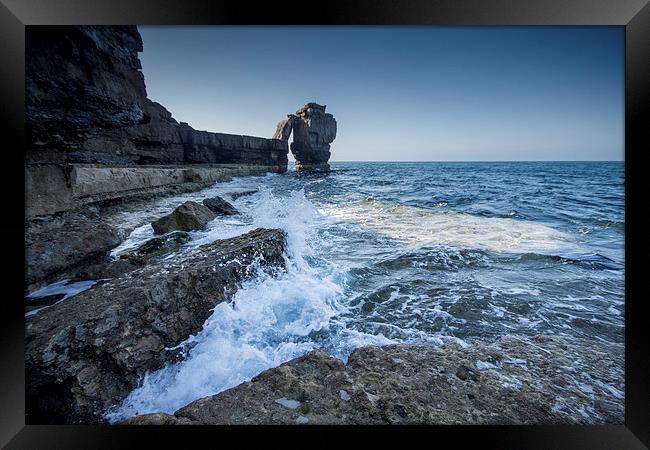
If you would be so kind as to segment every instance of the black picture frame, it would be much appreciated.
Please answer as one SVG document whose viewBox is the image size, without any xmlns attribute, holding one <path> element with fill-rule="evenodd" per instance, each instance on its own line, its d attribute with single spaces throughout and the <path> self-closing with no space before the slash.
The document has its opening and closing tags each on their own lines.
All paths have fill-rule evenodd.
<svg viewBox="0 0 650 450">
<path fill-rule="evenodd" d="M 650 353 L 647 349 L 648 333 L 641 279 L 642 261 L 635 265 L 636 256 L 641 256 L 640 236 L 633 225 L 642 223 L 638 212 L 641 196 L 639 188 L 643 175 L 642 152 L 648 148 L 648 95 L 650 88 L 650 7 L 647 0 L 541 0 L 342 0 L 308 3 L 270 2 L 253 5 L 247 2 L 187 0 L 111 0 L 0 0 L 0 84 L 3 172 L 0 176 L 3 216 L 0 220 L 0 238 L 5 250 L 5 267 L 1 271 L 3 291 L 0 331 L 0 445 L 10 448 L 125 448 L 163 444 L 188 446 L 189 442 L 202 438 L 218 446 L 226 434 L 237 433 L 239 439 L 247 440 L 260 434 L 265 438 L 288 430 L 281 427 L 179 427 L 51 426 L 25 425 L 24 335 L 23 286 L 18 280 L 24 279 L 24 199 L 19 192 L 23 185 L 24 107 L 25 25 L 57 25 L 151 25 L 156 24 L 179 25 L 201 24 L 276 25 L 501 25 L 613 25 L 625 27 L 626 54 L 625 99 L 625 252 L 626 263 L 625 281 L 625 426 L 470 426 L 386 427 L 313 427 L 291 428 L 292 440 L 276 442 L 281 445 L 312 445 L 317 442 L 305 434 L 320 433 L 332 446 L 346 443 L 331 438 L 341 431 L 349 436 L 389 438 L 402 443 L 407 435 L 418 434 L 430 445 L 442 444 L 441 436 L 456 445 L 471 442 L 487 448 L 586 448 L 592 449 L 645 448 L 650 444 Z"/>
</svg>

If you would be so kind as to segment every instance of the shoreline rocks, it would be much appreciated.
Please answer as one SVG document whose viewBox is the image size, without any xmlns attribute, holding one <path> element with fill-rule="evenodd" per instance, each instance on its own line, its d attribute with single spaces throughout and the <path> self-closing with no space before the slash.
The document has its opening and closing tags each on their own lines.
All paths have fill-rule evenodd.
<svg viewBox="0 0 650 450">
<path fill-rule="evenodd" d="M 170 254 L 178 250 L 184 244 L 190 241 L 190 237 L 189 233 L 181 231 L 174 231 L 165 235 L 150 239 L 145 242 L 132 251 L 126 252 L 120 255 L 120 259 L 126 260 L 135 265 L 143 266 L 147 260 L 149 260 Z"/>
<path fill-rule="evenodd" d="M 165 107 L 148 98 L 141 64 L 138 54 L 144 50 L 142 39 L 136 26 L 59 26 L 28 28 L 25 33 L 25 92 L 26 108 L 25 199 L 27 217 L 72 210 L 83 205 L 100 201 L 126 199 L 178 190 L 196 190 L 224 177 L 273 172 L 282 173 L 287 171 L 289 143 L 276 139 L 196 130 L 188 124 L 176 121 Z"/>
<path fill-rule="evenodd" d="M 217 182 L 231 181 L 234 176 L 250 176 L 263 175 L 268 172 L 277 172 L 277 167 L 239 164 L 192 166 L 105 167 L 92 165 L 64 164 L 30 164 L 25 166 L 25 214 L 28 219 L 43 215 L 50 215 L 93 205 L 102 207 L 106 205 L 131 203 L 203 189 Z"/>
<path fill-rule="evenodd" d="M 321 351 L 314 351 L 257 375 L 250 381 L 215 395 L 196 400 L 172 414 L 159 413 L 137 416 L 124 420 L 121 424 L 187 424 L 206 425 L 229 424 L 517 424 L 624 423 L 622 368 L 615 355 L 622 349 L 584 340 L 559 337 L 537 336 L 525 340 L 514 337 L 504 337 L 490 344 L 477 342 L 465 347 L 451 341 L 442 346 L 406 344 L 362 347 L 350 354 L 347 364 Z M 586 373 L 586 367 L 600 367 L 596 372 Z M 580 411 L 589 413 L 586 417 Z"/>
<path fill-rule="evenodd" d="M 190 231 L 203 229 L 210 221 L 217 217 L 212 210 L 205 206 L 192 201 L 186 201 L 169 214 L 151 223 L 155 234 L 164 234 L 173 231 Z"/>
<path fill-rule="evenodd" d="M 251 274 L 251 264 L 258 259 L 264 267 L 284 267 L 285 234 L 281 231 L 261 228 L 237 237 L 213 242 L 169 260 L 158 261 L 90 289 L 26 318 L 26 407 L 28 423 L 102 423 L 102 412 L 118 403 L 134 389 L 145 372 L 160 368 L 177 357 L 176 352 L 169 350 L 200 330 L 216 304 L 224 301 Z"/>
<path fill-rule="evenodd" d="M 235 207 L 225 200 L 220 197 L 216 196 L 215 197 L 209 198 L 203 200 L 203 205 L 210 209 L 214 213 L 218 215 L 236 215 L 240 213 Z"/>
<path fill-rule="evenodd" d="M 229 193 L 230 197 L 234 200 L 236 200 L 239 198 L 255 194 L 260 191 L 258 191 L 257 189 L 253 190 L 249 190 L 233 192 Z"/>
</svg>

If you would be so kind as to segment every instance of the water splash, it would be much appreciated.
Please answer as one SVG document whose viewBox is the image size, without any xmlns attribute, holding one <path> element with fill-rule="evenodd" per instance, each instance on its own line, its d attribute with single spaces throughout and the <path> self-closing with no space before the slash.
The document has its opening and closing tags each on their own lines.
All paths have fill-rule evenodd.
<svg viewBox="0 0 650 450">
<path fill-rule="evenodd" d="M 186 356 L 182 362 L 170 365 L 158 371 L 146 374 L 141 386 L 132 392 L 122 405 L 106 414 L 107 420 L 114 422 L 133 415 L 159 411 L 171 413 L 195 399 L 222 391 L 248 380 L 265 369 L 273 367 L 313 349 L 318 345 L 311 336 L 328 327 L 332 318 L 344 308 L 338 301 L 342 291 L 346 271 L 314 257 L 315 236 L 313 223 L 318 214 L 317 210 L 305 197 L 303 191 L 296 191 L 284 198 L 275 197 L 270 190 L 264 190 L 256 203 L 255 216 L 244 228 L 267 227 L 284 229 L 288 235 L 286 255 L 286 270 L 279 275 L 259 269 L 256 277 L 242 285 L 229 302 L 218 304 L 200 332 L 180 345 Z M 197 238 L 198 243 L 222 237 L 224 230 L 215 225 Z"/>
</svg>

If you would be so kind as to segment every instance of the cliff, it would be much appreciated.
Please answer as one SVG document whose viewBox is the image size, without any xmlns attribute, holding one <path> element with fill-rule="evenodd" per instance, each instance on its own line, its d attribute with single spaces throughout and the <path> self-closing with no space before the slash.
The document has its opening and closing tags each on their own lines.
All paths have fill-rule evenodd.
<svg viewBox="0 0 650 450">
<path fill-rule="evenodd" d="M 220 171 L 200 170 L 201 186 L 227 176 L 269 171 L 284 172 L 287 168 L 288 143 L 284 140 L 199 131 L 184 123 L 178 123 L 164 107 L 148 98 L 138 53 L 143 50 L 142 39 L 135 26 L 31 26 L 26 28 L 26 120 L 27 138 L 26 163 L 26 211 L 28 217 L 68 210 L 89 202 L 110 198 L 120 197 L 132 191 L 180 184 L 179 179 L 157 169 L 162 166 L 197 165 L 204 167 L 220 166 Z M 90 197 L 77 193 L 88 191 L 88 186 L 78 182 L 98 176 L 76 177 L 79 168 L 108 168 L 140 167 L 134 184 L 111 187 Z M 198 182 L 193 174 L 188 177 L 180 176 L 180 183 Z M 223 167 L 229 169 L 224 175 Z"/>
</svg>

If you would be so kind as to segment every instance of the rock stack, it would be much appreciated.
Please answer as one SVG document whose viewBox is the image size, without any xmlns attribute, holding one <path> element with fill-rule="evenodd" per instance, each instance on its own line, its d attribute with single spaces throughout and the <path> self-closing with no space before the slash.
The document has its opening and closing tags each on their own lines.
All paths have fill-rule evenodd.
<svg viewBox="0 0 650 450">
<path fill-rule="evenodd" d="M 331 155 L 330 150 L 330 145 L 336 137 L 337 129 L 337 123 L 332 114 L 325 113 L 326 105 L 320 105 L 316 103 L 308 103 L 294 114 L 289 114 L 286 119 L 279 123 L 273 138 L 287 142 L 293 131 L 293 142 L 290 148 L 296 160 L 296 166 L 299 170 L 316 171 L 326 171 L 330 169 L 328 162 Z"/>
</svg>

